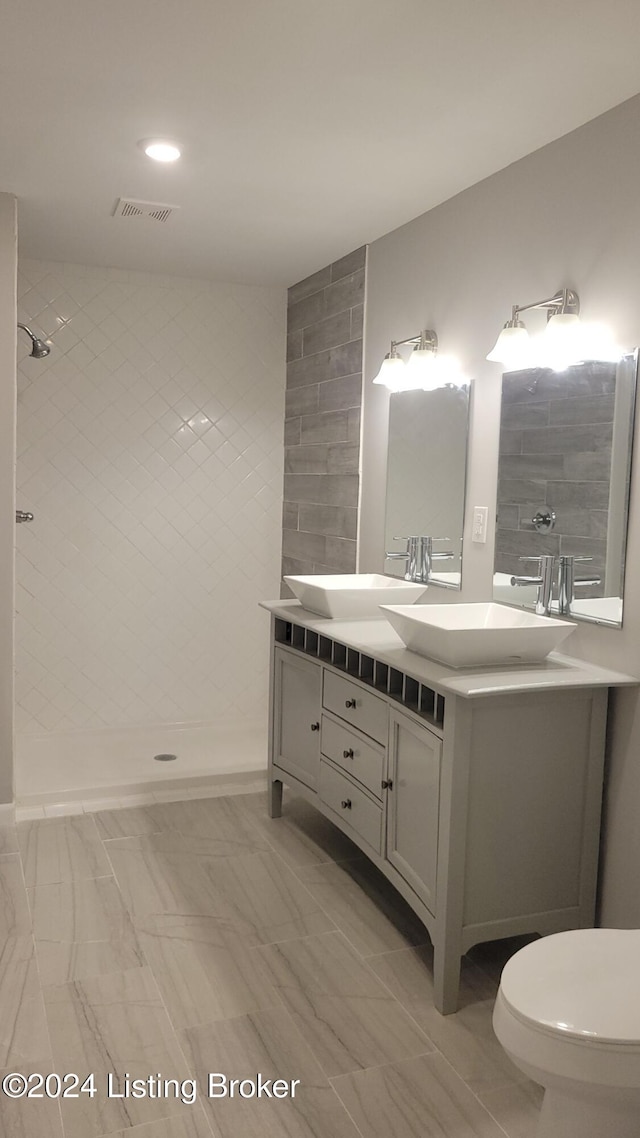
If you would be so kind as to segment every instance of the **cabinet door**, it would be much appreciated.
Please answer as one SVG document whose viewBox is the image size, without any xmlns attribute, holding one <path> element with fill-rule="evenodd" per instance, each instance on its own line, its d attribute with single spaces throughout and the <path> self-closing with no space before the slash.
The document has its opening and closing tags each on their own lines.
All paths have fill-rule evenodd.
<svg viewBox="0 0 640 1138">
<path fill-rule="evenodd" d="M 289 772 L 310 788 L 316 790 L 319 776 L 322 673 L 321 665 L 276 648 L 275 669 L 275 733 L 274 762 L 280 767 Z"/>
<path fill-rule="evenodd" d="M 432 732 L 399 713 L 391 711 L 390 723 L 389 777 L 392 785 L 388 791 L 387 808 L 387 858 L 431 911 L 435 914 L 440 772 L 442 744 L 440 739 Z"/>
</svg>

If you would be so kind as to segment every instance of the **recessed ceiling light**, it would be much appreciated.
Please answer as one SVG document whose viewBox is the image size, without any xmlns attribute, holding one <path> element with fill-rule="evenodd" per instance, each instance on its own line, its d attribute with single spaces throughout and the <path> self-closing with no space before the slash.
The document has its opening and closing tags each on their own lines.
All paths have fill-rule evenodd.
<svg viewBox="0 0 640 1138">
<path fill-rule="evenodd" d="M 181 155 L 181 150 L 177 144 L 168 140 L 160 139 L 146 139 L 140 141 L 138 144 L 144 151 L 146 155 L 156 161 L 161 162 L 168 163 L 176 161 Z"/>
</svg>

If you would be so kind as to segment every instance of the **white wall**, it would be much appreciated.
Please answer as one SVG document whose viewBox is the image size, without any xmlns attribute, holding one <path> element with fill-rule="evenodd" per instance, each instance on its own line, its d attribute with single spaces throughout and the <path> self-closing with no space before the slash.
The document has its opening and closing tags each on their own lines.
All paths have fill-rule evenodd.
<svg viewBox="0 0 640 1138">
<path fill-rule="evenodd" d="M 468 375 L 474 377 L 462 595 L 442 592 L 442 601 L 485 599 L 492 594 L 493 521 L 486 546 L 471 545 L 471 505 L 488 505 L 493 516 L 496 498 L 501 368 L 484 360 L 513 305 L 553 294 L 562 285 L 578 289 L 584 318 L 611 323 L 624 347 L 640 345 L 640 96 L 567 135 L 370 245 L 368 261 L 360 571 L 380 570 L 384 536 L 384 497 L 387 397 L 383 389 L 370 385 L 391 340 L 411 336 L 425 326 L 436 329 L 442 351 L 458 354 Z M 603 866 L 602 919 L 604 924 L 640 927 L 640 705 L 633 691 L 614 696 Z M 568 652 L 640 676 L 640 466 L 637 422 L 623 629 L 615 630 L 582 625 L 566 644 Z"/>
<path fill-rule="evenodd" d="M 0 194 L 0 532 L 3 536 L 0 546 L 0 804 L 13 802 L 13 688 L 14 585 L 15 473 L 16 371 L 16 272 L 17 251 L 16 200 L 11 194 Z"/>
<path fill-rule="evenodd" d="M 36 520 L 18 530 L 17 589 L 17 730 L 31 732 L 183 722 L 227 723 L 263 717 L 267 703 L 268 623 L 257 601 L 279 593 L 283 455 L 286 290 L 232 285 L 68 264 L 21 261 L 19 268 L 19 317 L 50 337 L 54 345 L 48 359 L 32 360 L 26 335 L 19 338 L 18 506 L 33 511 Z"/>
</svg>

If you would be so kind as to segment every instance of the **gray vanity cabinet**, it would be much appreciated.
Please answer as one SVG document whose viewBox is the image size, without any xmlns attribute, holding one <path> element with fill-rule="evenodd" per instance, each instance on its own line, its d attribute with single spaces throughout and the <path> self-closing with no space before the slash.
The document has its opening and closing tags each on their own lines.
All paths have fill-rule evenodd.
<svg viewBox="0 0 640 1138">
<path fill-rule="evenodd" d="M 407 652 L 381 621 L 341 622 L 315 618 L 295 602 L 272 603 L 272 670 L 268 807 L 272 816 L 280 815 L 284 783 L 305 798 L 346 833 L 390 881 L 424 923 L 434 947 L 434 1005 L 445 1014 L 456 1011 L 461 957 L 476 943 L 528 933 L 546 934 L 594 924 L 608 687 L 636 684 L 633 678 L 558 655 L 537 668 L 454 670 Z"/>
<path fill-rule="evenodd" d="M 390 863 L 401 875 L 434 916 L 436 912 L 436 883 L 438 848 L 439 807 L 442 742 L 438 736 L 406 715 L 391 709 L 389 719 L 389 755 L 387 801 L 386 856 Z"/>
<path fill-rule="evenodd" d="M 322 699 L 322 670 L 320 665 L 308 659 L 300 658 L 277 648 L 275 655 L 275 667 L 274 686 L 277 715 L 275 721 L 275 752 L 277 765 L 312 790 L 317 790 L 319 780 L 321 707 Z"/>
</svg>

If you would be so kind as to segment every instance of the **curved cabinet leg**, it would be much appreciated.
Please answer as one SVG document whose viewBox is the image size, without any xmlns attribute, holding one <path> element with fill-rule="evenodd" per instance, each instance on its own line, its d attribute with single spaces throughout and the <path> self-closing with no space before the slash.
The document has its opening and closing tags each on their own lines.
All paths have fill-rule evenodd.
<svg viewBox="0 0 640 1138">
<path fill-rule="evenodd" d="M 269 780 L 268 793 L 268 813 L 271 818 L 277 818 L 281 817 L 282 811 L 282 804 L 283 784 L 281 780 L 277 779 Z"/>
</svg>

